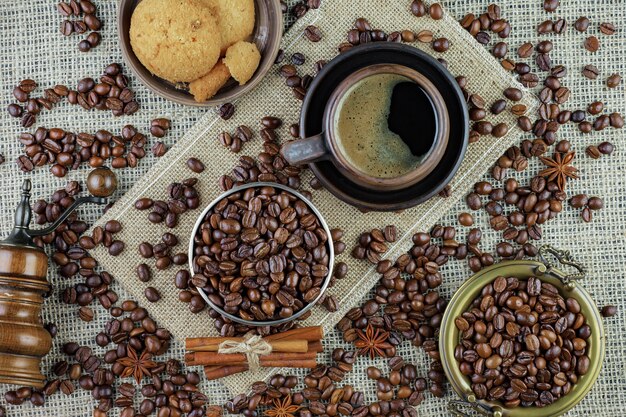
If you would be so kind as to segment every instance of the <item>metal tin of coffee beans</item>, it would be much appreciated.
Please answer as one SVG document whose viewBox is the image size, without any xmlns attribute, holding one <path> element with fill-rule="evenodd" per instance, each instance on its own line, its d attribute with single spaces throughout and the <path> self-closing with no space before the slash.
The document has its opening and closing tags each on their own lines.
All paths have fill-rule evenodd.
<svg viewBox="0 0 626 417">
<path fill-rule="evenodd" d="M 605 333 L 601 316 L 597 307 L 589 294 L 578 281 L 584 274 L 574 277 L 553 266 L 549 261 L 542 257 L 542 262 L 531 260 L 505 261 L 484 269 L 471 277 L 456 291 L 443 316 L 439 341 L 442 362 L 445 374 L 454 390 L 463 400 L 449 402 L 449 410 L 456 416 L 472 415 L 477 410 L 481 415 L 497 417 L 556 417 L 562 415 L 577 405 L 591 389 L 599 375 L 605 355 Z M 518 407 L 510 409 L 505 408 L 502 403 L 477 399 L 472 389 L 469 377 L 463 375 L 454 356 L 454 349 L 461 339 L 460 331 L 455 325 L 455 319 L 468 310 L 474 299 L 480 295 L 483 288 L 494 281 L 500 276 L 526 279 L 533 276 L 556 287 L 564 298 L 573 298 L 577 300 L 591 330 L 587 354 L 590 360 L 590 369 L 580 377 L 569 393 L 546 407 Z M 544 255 L 548 253 L 555 255 L 563 265 L 575 265 L 568 253 L 555 250 L 545 245 L 539 252 Z"/>
<path fill-rule="evenodd" d="M 246 320 L 242 318 L 228 313 L 211 301 L 205 292 L 199 287 L 198 292 L 209 306 L 224 316 L 235 322 L 251 326 L 273 326 L 295 320 L 307 313 L 323 296 L 333 275 L 334 259 L 334 247 L 331 232 L 326 222 L 319 211 L 305 196 L 291 188 L 277 183 L 269 182 L 254 182 L 235 187 L 229 190 L 220 195 L 207 206 L 198 217 L 190 236 L 188 253 L 189 265 L 190 271 L 194 271 L 194 238 L 202 225 L 207 214 L 210 211 L 221 201 L 237 193 L 251 188 L 258 189 L 265 187 L 271 187 L 291 194 L 306 204 L 311 211 L 317 218 L 321 226 L 328 238 L 326 245 L 328 253 L 328 271 L 316 297 L 303 307 L 292 315 L 292 316 L 270 321 L 256 321 Z"/>
</svg>

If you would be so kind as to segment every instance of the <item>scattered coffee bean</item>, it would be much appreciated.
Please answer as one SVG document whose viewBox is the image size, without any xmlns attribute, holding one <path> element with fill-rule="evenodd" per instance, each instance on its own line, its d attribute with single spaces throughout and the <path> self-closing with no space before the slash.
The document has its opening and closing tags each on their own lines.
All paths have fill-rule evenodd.
<svg viewBox="0 0 626 417">
<path fill-rule="evenodd" d="M 307 38 L 308 39 L 312 42 L 318 42 L 322 39 L 322 34 L 320 30 L 317 26 L 312 25 L 308 25 L 305 29 L 304 33 Z"/>
<path fill-rule="evenodd" d="M 449 40 L 446 38 L 437 38 L 432 41 L 432 47 L 436 52 L 440 52 L 440 53 L 444 52 L 448 50 L 450 46 Z"/>
<path fill-rule="evenodd" d="M 607 78 L 606 83 L 607 87 L 611 88 L 615 88 L 619 86 L 621 82 L 622 78 L 619 74 L 616 73 L 611 75 Z"/>
<path fill-rule="evenodd" d="M 584 16 L 582 16 L 578 18 L 574 24 L 575 29 L 580 32 L 584 32 L 588 29 L 590 22 L 588 18 Z"/>
<path fill-rule="evenodd" d="M 614 34 L 616 30 L 614 25 L 611 23 L 606 22 L 602 22 L 599 26 L 599 29 L 602 34 L 607 35 L 609 36 Z"/>
<path fill-rule="evenodd" d="M 192 157 L 187 160 L 187 165 L 190 170 L 196 173 L 200 173 L 204 171 L 205 167 L 203 163 L 198 159 L 194 157 Z"/>
<path fill-rule="evenodd" d="M 603 307 L 602 306 L 601 313 L 603 317 L 612 317 L 616 315 L 617 313 L 617 307 L 613 305 L 607 305 Z"/>
<path fill-rule="evenodd" d="M 218 112 L 220 116 L 223 120 L 229 120 L 233 115 L 235 110 L 235 106 L 231 103 L 225 103 L 219 107 Z"/>
<path fill-rule="evenodd" d="M 590 37 L 586 38 L 583 44 L 585 49 L 590 52 L 594 53 L 595 52 L 599 49 L 599 41 L 597 37 L 593 36 L 588 36 Z"/>
<path fill-rule="evenodd" d="M 144 292 L 144 294 L 147 300 L 151 302 L 156 302 L 160 300 L 161 298 L 160 292 L 155 288 L 153 287 L 147 287 Z"/>
</svg>

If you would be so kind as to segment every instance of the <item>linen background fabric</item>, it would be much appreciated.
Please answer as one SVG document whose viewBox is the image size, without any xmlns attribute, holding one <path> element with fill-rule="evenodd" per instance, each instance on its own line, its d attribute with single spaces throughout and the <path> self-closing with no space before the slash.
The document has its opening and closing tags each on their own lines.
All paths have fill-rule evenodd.
<svg viewBox="0 0 626 417">
<path fill-rule="evenodd" d="M 179 106 L 159 98 L 142 86 L 124 65 L 142 108 L 134 115 L 115 118 L 109 112 L 89 111 L 61 102 L 50 111 L 42 111 L 32 129 L 24 129 L 3 110 L 0 114 L 0 151 L 8 161 L 0 166 L 0 227 L 4 236 L 10 229 L 22 179 L 33 179 L 33 200 L 47 197 L 73 179 L 83 182 L 89 168 L 85 166 L 61 179 L 53 177 L 42 167 L 24 176 L 13 162 L 23 151 L 16 139 L 21 131 L 34 131 L 35 126 L 58 127 L 79 133 L 107 129 L 116 134 L 129 122 L 147 135 L 151 119 L 168 116 L 174 126 L 163 140 L 172 149 L 158 160 L 149 153 L 135 169 L 116 170 L 120 186 L 113 199 L 123 196 L 99 223 L 117 217 L 125 228 L 118 236 L 127 243 L 126 250 L 115 259 L 101 250 L 91 252 L 116 279 L 113 289 L 124 299 L 132 296 L 148 309 L 159 324 L 170 329 L 176 337 L 167 356 L 183 359 L 183 337 L 214 334 L 208 314 L 192 315 L 178 299 L 173 282 L 176 267 L 156 273 L 150 284 L 139 283 L 133 270 L 139 262 L 136 248 L 139 241 L 157 242 L 166 226 L 148 224 L 146 212 L 138 212 L 131 206 L 138 197 L 164 198 L 167 184 L 192 176 L 200 177 L 201 207 L 218 195 L 217 178 L 233 169 L 239 155 L 256 155 L 262 143 L 258 135 L 236 156 L 217 143 L 217 133 L 244 124 L 258 131 L 262 117 L 269 114 L 284 119 L 278 136 L 288 138 L 287 127 L 298 120 L 299 103 L 273 70 L 255 91 L 236 103 L 235 116 L 224 122 L 211 110 Z M 569 195 L 584 192 L 605 198 L 605 209 L 594 213 L 593 223 L 582 223 L 578 211 L 570 208 L 544 226 L 543 242 L 567 249 L 590 269 L 585 285 L 599 305 L 617 304 L 619 315 L 604 322 L 607 330 L 607 356 L 598 383 L 584 401 L 567 415 L 576 416 L 590 414 L 619 416 L 626 393 L 626 322 L 621 311 L 626 305 L 621 294 L 626 270 L 626 187 L 623 182 L 626 159 L 623 152 L 624 132 L 612 129 L 582 136 L 572 124 L 559 130 L 559 139 L 569 139 L 577 151 L 576 166 L 580 169 L 581 179 L 570 183 Z M 566 64 L 570 73 L 563 83 L 574 92 L 566 107 L 583 110 L 590 101 L 603 100 L 608 110 L 625 113 L 624 86 L 609 90 L 602 81 L 613 72 L 626 74 L 625 25 L 626 5 L 623 1 L 564 2 L 555 13 L 545 13 L 539 0 L 503 1 L 502 14 L 512 23 L 508 57 L 517 61 L 516 49 L 522 42 L 549 39 L 555 42 L 552 62 Z M 366 1 L 324 0 L 321 9 L 310 12 L 287 32 L 283 42 L 287 60 L 295 51 L 306 55 L 306 64 L 298 68 L 300 75 L 314 74 L 313 64 L 319 59 L 331 59 L 357 16 L 368 18 L 374 27 L 390 31 L 428 29 L 451 40 L 451 49 L 443 54 L 453 75 L 466 75 L 470 92 L 481 94 L 490 105 L 508 85 L 515 84 L 484 47 L 475 42 L 456 22 L 468 12 L 483 13 L 489 1 L 442 1 L 446 9 L 445 19 L 416 18 L 408 12 L 410 0 Z M 464 163 L 451 184 L 452 196 L 446 199 L 435 197 L 428 203 L 402 213 L 361 213 L 322 190 L 313 192 L 313 200 L 331 227 L 343 227 L 348 248 L 337 260 L 349 263 L 349 275 L 329 291 L 339 299 L 340 311 L 331 314 L 316 306 L 307 324 L 324 323 L 326 349 L 318 360 L 329 361 L 332 348 L 345 345 L 333 326 L 348 309 L 361 301 L 378 277 L 367 262 L 353 260 L 348 254 L 360 232 L 396 223 L 400 238 L 385 256 L 391 259 L 411 247 L 410 236 L 416 231 L 426 231 L 434 224 L 457 225 L 456 214 L 468 210 L 461 198 L 510 144 L 520 143 L 520 132 L 516 128 L 502 139 L 486 137 L 470 145 Z M 58 83 L 74 86 L 84 76 L 98 77 L 109 62 L 122 62 L 116 35 L 116 1 L 98 1 L 98 16 L 104 23 L 102 44 L 85 55 L 77 50 L 78 35 L 66 38 L 57 29 L 63 19 L 56 11 L 56 1 L 3 3 L 0 7 L 0 67 L 3 106 L 14 101 L 10 90 L 23 78 L 34 78 L 40 86 L 33 96 Z M 61 291 L 79 280 L 60 278 L 51 264 L 49 277 L 54 289 L 44 308 L 44 322 L 55 322 L 59 328 L 52 352 L 43 360 L 44 373 L 63 356 L 59 346 L 71 340 L 92 346 L 97 354 L 105 352 L 93 342 L 110 317 L 99 305 L 94 305 L 95 319 L 87 324 L 78 319 L 76 306 L 68 306 L 59 301 Z M 78 389 L 72 396 L 54 394 L 42 409 L 28 405 L 9 407 L 9 414 L 44 416 L 54 410 L 58 415 L 88 416 L 96 403 L 89 392 Z M 240 375 L 200 384 L 212 404 L 223 404 L 230 396 L 246 390 L 251 382 L 268 374 L 267 370 L 256 375 Z M 374 364 L 386 369 L 385 360 L 360 359 L 344 381 L 365 392 L 368 403 L 374 400 L 375 384 L 365 376 L 365 367 Z M 463 261 L 450 261 L 443 269 L 444 282 L 440 291 L 448 298 L 471 273 Z M 545 19 L 565 17 L 570 26 L 563 35 L 536 35 L 536 26 Z M 475 224 L 483 229 L 482 249 L 493 251 L 500 235 L 489 230 L 487 214 L 479 210 L 475 215 Z M 455 396 L 450 392 L 444 400 L 428 396 L 418 410 L 422 416 L 445 415 L 447 401 Z M 398 351 L 425 376 L 430 362 L 423 353 L 404 343 Z M 186 251 L 187 237 L 200 210 L 183 214 L 175 231 L 182 242 L 175 251 Z M 583 156 L 586 145 L 612 141 L 617 151 L 596 161 Z M 319 43 L 310 43 L 301 33 L 309 23 L 319 26 L 324 36 Z M 150 305 L 142 295 L 146 284 L 158 287 L 164 298 Z M 582 48 L 582 40 L 593 33 L 601 42 L 600 50 L 593 55 Z M 103 208 L 91 206 L 80 209 L 80 216 L 91 224 L 101 216 Z M 208 168 L 201 174 L 192 173 L 184 164 L 189 156 L 197 156 Z M 583 79 L 579 70 L 588 63 L 598 66 L 602 75 L 596 80 Z M 592 22 L 586 35 L 576 32 L 571 26 L 580 15 L 587 15 Z M 619 30 L 611 37 L 598 34 L 599 22 L 613 22 Z M 488 120 L 515 124 L 508 111 Z M 523 180 L 538 171 L 535 159 L 527 171 L 516 176 Z M 536 99 L 526 94 L 524 102 L 532 107 Z M 434 55 L 429 45 L 414 44 Z M 463 238 L 466 228 L 459 227 L 459 239 Z M 310 173 L 302 179 L 306 190 Z M 148 148 L 158 139 L 149 136 Z M 284 371 L 303 375 L 304 371 Z"/>
</svg>

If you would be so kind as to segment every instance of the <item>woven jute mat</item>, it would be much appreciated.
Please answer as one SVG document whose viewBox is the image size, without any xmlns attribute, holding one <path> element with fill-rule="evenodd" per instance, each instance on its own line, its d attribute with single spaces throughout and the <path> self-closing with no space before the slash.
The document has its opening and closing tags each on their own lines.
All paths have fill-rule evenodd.
<svg viewBox="0 0 626 417">
<path fill-rule="evenodd" d="M 172 329 L 178 337 L 211 334 L 213 326 L 207 315 L 188 315 L 185 305 L 177 301 L 173 283 L 174 269 L 154 280 L 166 297 L 150 307 L 143 297 L 143 287 L 138 286 L 133 269 L 138 262 L 135 245 L 142 240 L 157 241 L 165 229 L 155 229 L 141 216 L 135 221 L 124 221 L 125 216 L 136 215 L 131 207 L 136 196 L 162 197 L 167 183 L 193 175 L 183 167 L 188 154 L 196 154 L 209 168 L 201 175 L 202 202 L 206 204 L 217 194 L 216 177 L 234 167 L 236 157 L 223 150 L 216 142 L 216 132 L 244 124 L 259 128 L 259 118 L 267 113 L 282 117 L 287 125 L 297 120 L 299 104 L 278 78 L 270 75 L 259 89 L 237 104 L 236 116 L 226 123 L 204 110 L 179 106 L 156 97 L 130 76 L 142 110 L 130 117 L 114 118 L 106 112 L 86 112 L 74 106 L 62 105 L 39 116 L 37 125 L 92 133 L 103 128 L 117 133 L 125 123 L 133 123 L 145 133 L 152 117 L 169 117 L 174 125 L 164 142 L 177 145 L 161 162 L 149 155 L 137 168 L 117 171 L 120 187 L 114 199 L 134 188 L 107 216 L 121 216 L 126 226 L 123 238 L 129 241 L 124 258 L 112 259 L 95 254 L 118 281 L 112 286 L 122 299 L 134 297 L 151 310 L 161 324 Z M 590 395 L 567 416 L 622 416 L 626 390 L 626 304 L 622 291 L 626 269 L 626 200 L 624 132 L 611 129 L 583 136 L 571 125 L 559 130 L 559 138 L 571 140 L 576 149 L 581 179 L 570 183 L 570 194 L 583 192 L 604 197 L 606 208 L 595 214 L 593 223 L 583 223 L 577 210 L 568 209 L 544 226 L 544 242 L 570 250 L 591 271 L 584 284 L 599 305 L 617 304 L 620 314 L 604 322 L 607 332 L 607 354 L 600 377 Z M 584 109 L 589 102 L 602 98 L 608 110 L 626 112 L 624 86 L 610 91 L 602 81 L 613 72 L 626 73 L 625 1 L 607 0 L 596 2 L 563 2 L 556 13 L 546 14 L 539 0 L 501 1 L 502 12 L 514 28 L 508 40 L 511 58 L 517 60 L 514 50 L 523 43 L 549 39 L 556 43 L 552 61 L 566 65 L 570 71 L 564 82 L 573 92 L 567 108 Z M 116 36 L 115 1 L 100 1 L 98 16 L 104 21 L 103 44 L 86 55 L 77 50 L 78 37 L 65 38 L 57 32 L 61 20 L 54 1 L 37 2 L 3 2 L 0 6 L 0 71 L 3 105 L 9 102 L 12 87 L 22 78 L 34 78 L 46 88 L 58 83 L 73 85 L 84 76 L 98 77 L 108 63 L 122 60 Z M 487 52 L 458 29 L 458 24 L 448 17 L 437 24 L 426 18 L 416 19 L 407 12 L 410 0 L 349 2 L 342 0 L 325 0 L 322 10 L 309 15 L 287 34 L 284 44 L 287 54 L 303 51 L 308 59 L 300 74 L 313 73 L 313 63 L 320 58 L 329 59 L 336 54 L 336 47 L 356 17 L 365 17 L 382 30 L 433 28 L 452 40 L 452 49 L 444 55 L 454 75 L 467 75 L 471 92 L 478 92 L 491 103 L 510 82 Z M 453 182 L 453 197 L 446 199 L 435 198 L 431 204 L 400 214 L 360 214 L 323 191 L 314 193 L 313 202 L 319 207 L 331 225 L 345 228 L 349 249 L 360 231 L 393 223 L 399 225 L 402 235 L 410 235 L 412 229 L 425 230 L 434 222 L 455 226 L 457 214 L 468 209 L 460 198 L 477 178 L 490 167 L 503 149 L 521 138 L 514 132 L 498 141 L 487 138 L 470 147 L 466 162 Z M 100 306 L 94 306 L 95 318 L 90 324 L 78 320 L 76 308 L 58 301 L 63 289 L 83 280 L 60 278 L 51 264 L 49 279 L 55 288 L 44 309 L 44 322 L 55 322 L 60 329 L 50 353 L 41 366 L 47 375 L 53 362 L 65 357 L 59 348 L 69 340 L 89 345 L 101 356 L 106 350 L 93 342 L 110 317 Z M 0 112 L 0 150 L 8 161 L 0 166 L 0 229 L 4 236 L 11 227 L 23 175 L 13 162 L 23 151 L 16 138 L 24 129 L 4 111 Z M 78 390 L 71 396 L 57 394 L 49 398 L 42 409 L 29 404 L 8 408 L 10 415 L 49 416 L 90 416 L 96 403 L 88 391 Z M 334 295 L 351 294 L 342 307 L 362 301 L 374 277 L 363 262 L 350 265 L 350 279 L 331 289 Z M 82 181 L 89 169 L 84 167 L 62 179 L 53 178 L 43 167 L 28 175 L 34 181 L 34 198 L 45 198 L 72 179 Z M 375 401 L 375 383 L 365 377 L 366 366 L 375 365 L 386 369 L 385 361 L 361 358 L 344 381 L 365 393 L 367 402 Z M 443 284 L 439 289 L 448 299 L 471 273 L 464 262 L 450 262 L 442 268 Z M 346 346 L 331 324 L 342 316 L 342 311 L 326 317 L 322 309 L 315 307 L 315 318 L 326 320 L 325 352 L 319 356 L 319 362 L 329 362 L 332 348 Z M 468 12 L 479 14 L 487 8 L 489 0 L 441 1 L 449 14 L 459 19 Z M 447 401 L 455 397 L 450 392 L 441 400 L 428 395 L 418 412 L 424 416 L 446 415 Z M 201 387 L 213 404 L 223 404 L 232 394 L 221 381 L 202 382 Z M 617 144 L 614 154 L 596 161 L 582 156 L 585 146 L 609 140 Z M 415 364 L 421 376 L 427 374 L 429 361 L 422 352 L 404 343 L 398 351 L 407 361 Z M 565 18 L 570 26 L 563 35 L 536 35 L 536 26 L 545 19 Z M 475 212 L 475 224 L 483 229 L 482 247 L 492 251 L 500 235 L 489 230 L 487 214 Z M 325 32 L 323 41 L 314 45 L 301 38 L 302 28 L 313 22 Z M 601 39 L 601 49 L 593 55 L 582 49 L 583 39 L 592 33 Z M 580 68 L 589 63 L 596 65 L 602 74 L 596 81 L 581 77 Z M 571 26 L 581 14 L 593 21 L 587 34 L 576 32 Z M 597 25 L 604 21 L 615 23 L 619 30 L 611 38 L 599 35 Z M 103 213 L 101 208 L 90 207 L 80 210 L 80 216 L 91 224 Z M 183 357 L 182 339 L 176 338 L 165 359 Z M 189 212 L 176 232 L 181 236 L 190 228 L 195 215 Z M 234 394 L 248 390 L 245 381 L 227 381 Z M 243 154 L 255 155 L 261 142 L 258 138 L 246 145 Z M 405 239 L 393 248 L 393 255 L 406 250 L 410 244 Z M 538 169 L 533 164 L 527 172 L 517 175 L 521 182 Z M 156 182 L 146 191 L 137 191 L 150 186 L 149 176 Z M 363 285 L 349 292 L 362 277 Z M 351 262 L 348 253 L 339 259 Z"/>
<path fill-rule="evenodd" d="M 138 198 L 164 199 L 168 184 L 190 177 L 197 177 L 202 206 L 206 206 L 219 195 L 218 178 L 233 171 L 239 156 L 220 146 L 217 137 L 221 131 L 233 132 L 238 125 L 245 124 L 258 131 L 262 117 L 268 115 L 279 117 L 285 122 L 278 132 L 279 137 L 287 139 L 289 125 L 298 120 L 300 103 L 285 84 L 275 67 L 259 87 L 237 103 L 234 117 L 226 121 L 210 113 L 198 121 L 157 164 L 127 192 L 97 224 L 102 224 L 110 219 L 117 219 L 126 227 L 118 237 L 127 243 L 127 250 L 118 257 L 112 257 L 104 250 L 96 250 L 93 254 L 103 267 L 119 279 L 130 293 L 141 300 L 148 285 L 161 291 L 162 299 L 145 307 L 179 338 L 217 334 L 207 313 L 194 315 L 178 299 L 178 291 L 173 284 L 176 267 L 157 272 L 154 268 L 153 279 L 148 283 L 139 282 L 134 272 L 139 260 L 136 248 L 142 241 L 156 243 L 167 229 L 164 225 L 153 225 L 148 221 L 146 212 L 136 210 L 133 205 Z M 356 18 L 367 15 L 372 26 L 389 32 L 408 28 L 416 32 L 427 29 L 433 32 L 435 37 L 447 37 L 452 47 L 444 54 L 436 54 L 429 44 L 414 44 L 427 52 L 445 58 L 453 75 L 465 75 L 469 81 L 469 91 L 480 94 L 489 104 L 501 97 L 502 91 L 512 84 L 520 87 L 483 48 L 474 41 L 449 14 L 437 21 L 429 17 L 417 18 L 408 11 L 408 2 L 388 2 L 366 1 L 355 10 L 351 2 L 328 2 L 295 24 L 285 36 L 282 46 L 287 60 L 295 52 L 304 53 L 307 62 L 299 68 L 301 75 L 312 73 L 316 60 L 333 58 Z M 421 206 L 397 214 L 381 213 L 363 213 L 337 199 L 327 191 L 314 191 L 313 202 L 331 227 L 341 227 L 345 232 L 344 240 L 351 246 L 359 234 L 366 229 L 393 223 L 398 227 L 401 236 L 385 255 L 392 259 L 410 247 L 412 234 L 417 230 L 431 227 L 448 208 L 465 193 L 496 157 L 519 138 L 519 131 L 511 113 L 505 112 L 492 119 L 492 123 L 506 122 L 512 129 L 506 137 L 499 139 L 489 136 L 470 146 L 464 161 L 451 184 L 452 196 L 448 198 L 436 197 Z M 315 307 L 311 316 L 302 325 L 322 324 L 327 331 L 367 293 L 378 277 L 371 265 L 351 258 L 348 250 L 336 259 L 348 263 L 349 275 L 328 291 L 339 300 L 339 311 L 330 313 L 320 307 Z M 191 231 L 200 210 L 183 214 L 174 232 L 179 236 L 180 243 L 172 252 L 185 251 Z M 224 378 L 225 384 L 235 392 L 243 391 L 251 382 L 266 377 L 271 369 Z M 318 26 L 323 34 L 320 42 L 314 43 L 302 35 L 305 27 L 312 24 Z M 194 156 L 207 166 L 202 174 L 194 174 L 186 165 L 187 158 Z M 245 144 L 243 153 L 255 155 L 263 144 L 257 134 L 256 138 Z M 521 101 L 530 108 L 534 107 L 534 98 L 528 94 Z"/>
</svg>

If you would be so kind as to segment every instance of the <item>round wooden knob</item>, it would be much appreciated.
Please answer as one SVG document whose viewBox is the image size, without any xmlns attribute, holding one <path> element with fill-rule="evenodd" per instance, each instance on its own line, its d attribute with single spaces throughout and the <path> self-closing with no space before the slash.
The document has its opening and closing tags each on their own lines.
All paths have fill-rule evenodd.
<svg viewBox="0 0 626 417">
<path fill-rule="evenodd" d="M 117 188 L 117 180 L 116 175 L 108 168 L 103 167 L 94 169 L 90 172 L 87 178 L 87 188 L 92 195 L 98 197 L 107 197 L 113 194 Z"/>
</svg>

